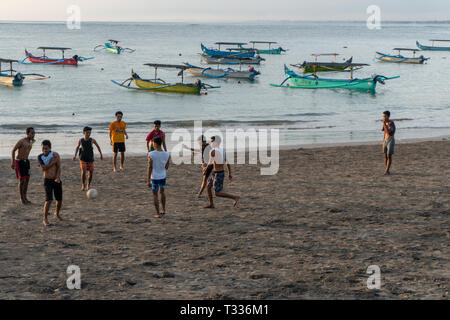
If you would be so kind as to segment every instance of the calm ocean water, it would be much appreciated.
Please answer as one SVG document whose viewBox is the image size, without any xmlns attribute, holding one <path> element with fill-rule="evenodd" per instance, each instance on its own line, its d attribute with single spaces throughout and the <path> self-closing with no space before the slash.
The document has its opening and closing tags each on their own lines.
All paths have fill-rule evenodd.
<svg viewBox="0 0 450 320">
<path fill-rule="evenodd" d="M 170 132 L 179 127 L 190 129 L 194 120 L 204 120 L 203 127 L 279 128 L 281 145 L 294 145 L 370 141 L 381 140 L 380 119 L 382 111 L 389 109 L 397 125 L 397 139 L 450 136 L 450 52 L 421 52 L 427 57 L 432 57 L 426 65 L 407 65 L 375 62 L 375 51 L 390 52 L 393 47 L 415 47 L 415 40 L 427 43 L 432 38 L 450 39 L 450 23 L 384 23 L 381 30 L 368 30 L 364 22 L 276 22 L 270 23 L 220 24 L 156 23 L 83 23 L 80 30 L 68 30 L 64 23 L 12 23 L 0 24 L 0 58 L 23 59 L 25 48 L 37 54 L 37 46 L 66 46 L 75 49 L 68 54 L 95 58 L 75 67 L 27 65 L 16 65 L 15 69 L 28 73 L 32 72 L 50 75 L 51 79 L 44 81 L 26 81 L 22 88 L 0 87 L 0 158 L 8 157 L 15 141 L 22 136 L 27 125 L 36 127 L 38 142 L 48 137 L 54 144 L 54 149 L 65 155 L 72 154 L 84 125 L 94 126 L 93 136 L 101 142 L 104 150 L 109 151 L 108 126 L 117 110 L 122 110 L 129 129 L 128 150 L 133 153 L 145 153 L 145 137 L 155 119 L 163 120 L 163 130 Z M 262 65 L 255 67 L 263 74 L 254 82 L 212 79 L 203 79 L 208 83 L 222 86 L 202 96 L 141 92 L 123 89 L 111 83 L 111 78 L 120 81 L 129 77 L 132 68 L 142 76 L 153 76 L 153 69 L 142 65 L 149 62 L 201 64 L 199 55 L 201 42 L 208 46 L 217 41 L 248 41 L 251 40 L 274 40 L 289 51 L 282 55 L 266 56 Z M 311 60 L 310 53 L 335 52 L 340 53 L 339 60 L 353 56 L 353 61 L 371 64 L 357 73 L 358 77 L 380 74 L 388 76 L 401 75 L 399 79 L 388 81 L 385 86 L 379 85 L 375 94 L 340 89 L 322 90 L 283 89 L 268 86 L 272 82 L 279 83 L 284 79 L 283 65 Z M 123 46 L 137 49 L 133 54 L 116 55 L 103 52 L 93 52 L 93 47 L 111 38 L 121 40 Z M 176 72 L 161 70 L 158 76 L 171 81 L 176 80 Z M 184 80 L 193 82 L 197 78 L 187 75 Z M 34 147 L 33 155 L 38 153 L 40 147 Z"/>
</svg>

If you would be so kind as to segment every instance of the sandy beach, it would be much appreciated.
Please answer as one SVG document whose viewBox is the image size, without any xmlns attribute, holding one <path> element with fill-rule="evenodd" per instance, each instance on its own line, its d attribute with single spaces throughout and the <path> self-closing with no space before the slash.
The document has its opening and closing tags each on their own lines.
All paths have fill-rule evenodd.
<svg viewBox="0 0 450 320">
<path fill-rule="evenodd" d="M 126 158 L 126 171 L 113 174 L 110 159 L 97 160 L 93 187 L 99 191 L 99 198 L 89 201 L 80 189 L 79 162 L 64 158 L 62 179 L 64 191 L 63 223 L 50 216 L 51 227 L 42 226 L 43 181 L 36 160 L 32 158 L 32 176 L 28 193 L 33 205 L 23 206 L 18 203 L 17 182 L 8 160 L 0 160 L 0 299 L 335 299 L 449 299 L 450 267 L 450 164 L 450 140 L 412 143 L 398 143 L 394 157 L 391 176 L 384 176 L 382 145 L 368 145 L 286 150 L 280 151 L 280 170 L 276 176 L 261 176 L 258 165 L 232 165 L 233 183 L 225 182 L 225 190 L 242 196 L 239 208 L 233 208 L 231 200 L 215 199 L 216 210 L 202 208 L 207 204 L 206 193 L 200 200 L 195 197 L 202 178 L 199 165 L 174 165 L 169 168 L 167 192 L 168 210 L 164 219 L 155 219 L 151 193 L 145 185 L 146 157 Z M 73 264 L 81 268 L 82 290 L 68 290 L 66 268 Z M 368 290 L 366 283 L 369 274 L 365 272 L 370 265 L 378 265 L 381 270 L 381 290 Z"/>
</svg>

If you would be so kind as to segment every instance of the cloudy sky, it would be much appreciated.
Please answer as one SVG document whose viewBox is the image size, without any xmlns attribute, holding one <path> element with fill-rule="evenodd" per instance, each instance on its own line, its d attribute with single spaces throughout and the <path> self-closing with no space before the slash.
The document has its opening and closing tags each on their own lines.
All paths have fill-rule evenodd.
<svg viewBox="0 0 450 320">
<path fill-rule="evenodd" d="M 81 10 L 82 21 L 179 21 L 202 22 L 271 20 L 366 20 L 368 16 L 366 10 L 369 5 L 378 5 L 381 10 L 382 19 L 391 20 L 450 20 L 450 0 L 301 0 L 158 0 L 1 0 L 0 20 L 27 21 L 66 21 L 68 16 L 67 9 L 70 5 L 78 5 Z"/>
</svg>

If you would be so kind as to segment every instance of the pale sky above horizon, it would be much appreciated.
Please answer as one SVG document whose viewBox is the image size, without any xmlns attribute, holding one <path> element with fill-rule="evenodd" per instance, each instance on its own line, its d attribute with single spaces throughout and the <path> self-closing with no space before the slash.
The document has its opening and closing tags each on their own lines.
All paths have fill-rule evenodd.
<svg viewBox="0 0 450 320">
<path fill-rule="evenodd" d="M 381 10 L 381 18 L 387 20 L 450 20 L 450 0 L 444 0 L 306 0 L 179 0 L 15 0 L 1 0 L 2 4 L 8 3 L 12 5 L 3 5 L 0 14 L 0 21 L 66 21 L 69 16 L 66 9 L 71 5 L 78 5 L 81 10 L 81 21 L 177 21 L 206 22 L 272 20 L 366 20 L 369 16 L 366 12 L 368 5 L 378 5 Z"/>
</svg>

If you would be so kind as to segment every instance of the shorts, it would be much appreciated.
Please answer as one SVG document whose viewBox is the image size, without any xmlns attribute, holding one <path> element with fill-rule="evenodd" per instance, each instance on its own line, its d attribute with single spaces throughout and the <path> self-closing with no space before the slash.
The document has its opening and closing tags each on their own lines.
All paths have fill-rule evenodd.
<svg viewBox="0 0 450 320">
<path fill-rule="evenodd" d="M 28 160 L 15 160 L 15 168 L 17 179 L 23 179 L 30 178 L 30 172 L 31 174 L 30 165 L 30 161 Z"/>
<path fill-rule="evenodd" d="M 57 183 L 52 179 L 44 179 L 44 186 L 46 194 L 46 201 L 52 201 L 53 199 L 53 194 L 56 201 L 62 201 L 62 192 L 63 194 L 62 187 L 62 182 Z"/>
<path fill-rule="evenodd" d="M 151 189 L 156 192 L 160 189 L 164 190 L 164 189 L 166 185 L 166 178 L 162 179 L 151 179 Z"/>
<path fill-rule="evenodd" d="M 393 155 L 394 153 L 395 143 L 395 139 L 393 138 L 390 138 L 383 140 L 383 152 L 389 154 L 389 155 Z"/>
<path fill-rule="evenodd" d="M 81 170 L 86 170 L 91 172 L 94 171 L 94 162 L 87 162 L 80 160 L 80 166 Z"/>
<path fill-rule="evenodd" d="M 115 153 L 120 152 L 124 152 L 126 151 L 125 144 L 126 143 L 122 142 L 116 143 L 116 141 L 113 145 L 113 152 Z"/>
<path fill-rule="evenodd" d="M 215 192 L 219 192 L 223 190 L 224 175 L 224 171 L 214 171 L 208 181 L 208 185 L 212 185 L 214 189 Z"/>
</svg>

